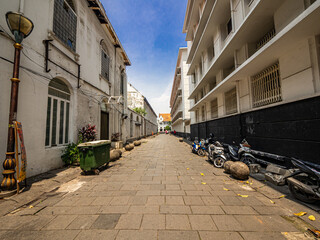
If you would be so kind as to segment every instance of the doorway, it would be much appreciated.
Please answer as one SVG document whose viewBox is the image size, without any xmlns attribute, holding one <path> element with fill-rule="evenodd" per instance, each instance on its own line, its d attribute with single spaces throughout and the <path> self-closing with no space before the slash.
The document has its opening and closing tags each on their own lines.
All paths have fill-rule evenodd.
<svg viewBox="0 0 320 240">
<path fill-rule="evenodd" d="M 101 111 L 101 126 L 100 139 L 103 140 L 109 140 L 109 113 Z"/>
</svg>

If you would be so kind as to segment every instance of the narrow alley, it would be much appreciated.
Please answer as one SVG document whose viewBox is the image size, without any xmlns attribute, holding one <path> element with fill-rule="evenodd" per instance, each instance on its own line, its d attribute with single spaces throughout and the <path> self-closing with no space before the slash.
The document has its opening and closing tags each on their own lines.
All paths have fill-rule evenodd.
<svg viewBox="0 0 320 240">
<path fill-rule="evenodd" d="M 36 201 L 30 205 L 12 212 L 1 218 L 0 233 L 0 239 L 118 239 L 157 239 L 161 240 L 180 239 L 206 239 L 307 239 L 300 230 L 307 224 L 313 224 L 315 229 L 320 227 L 319 221 L 308 222 L 307 216 L 312 214 L 319 220 L 319 214 L 300 204 L 289 199 L 281 193 L 252 178 L 247 181 L 239 181 L 231 178 L 220 169 L 215 168 L 202 157 L 192 154 L 189 145 L 179 142 L 176 137 L 163 134 L 156 137 L 143 140 L 142 145 L 125 154 L 120 160 L 114 162 L 105 170 L 101 171 L 99 175 L 80 175 L 75 179 L 61 186 L 58 190 L 45 200 Z M 294 217 L 294 213 L 301 211 L 309 212 L 306 216 L 300 218 Z"/>
</svg>

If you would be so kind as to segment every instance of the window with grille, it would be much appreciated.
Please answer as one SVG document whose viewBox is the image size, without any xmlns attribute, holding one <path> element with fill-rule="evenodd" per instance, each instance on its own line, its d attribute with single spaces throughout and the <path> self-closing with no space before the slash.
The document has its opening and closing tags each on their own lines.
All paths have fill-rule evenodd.
<svg viewBox="0 0 320 240">
<path fill-rule="evenodd" d="M 46 131 L 45 146 L 54 146 L 66 144 L 69 142 L 69 138 L 70 104 L 70 93 L 69 89 L 66 84 L 62 81 L 58 79 L 53 79 L 49 84 L 48 93 L 47 112 L 46 127 Z"/>
<path fill-rule="evenodd" d="M 199 120 L 199 111 L 197 109 L 195 113 L 196 122 L 200 121 Z"/>
<path fill-rule="evenodd" d="M 120 94 L 123 95 L 124 93 L 124 75 L 122 72 L 120 82 Z"/>
<path fill-rule="evenodd" d="M 208 61 L 210 61 L 214 58 L 215 54 L 214 50 L 214 46 L 213 41 L 207 49 Z"/>
<path fill-rule="evenodd" d="M 72 50 L 75 51 L 76 49 L 76 43 L 77 21 L 77 17 L 75 13 L 74 5 L 72 0 L 55 0 L 54 6 L 53 27 L 53 31 L 58 38 Z"/>
<path fill-rule="evenodd" d="M 237 99 L 236 88 L 234 88 L 229 91 L 225 93 L 225 102 L 226 114 L 230 114 L 238 112 L 237 111 Z"/>
<path fill-rule="evenodd" d="M 218 117 L 218 106 L 217 99 L 215 99 L 211 101 L 211 118 L 213 119 Z"/>
<path fill-rule="evenodd" d="M 227 36 L 230 34 L 233 28 L 232 23 L 232 18 L 230 18 L 226 25 Z"/>
<path fill-rule="evenodd" d="M 108 55 L 102 50 L 101 53 L 101 75 L 108 80 L 109 80 L 109 71 L 110 59 Z"/>
<path fill-rule="evenodd" d="M 217 84 L 216 81 L 216 77 L 215 77 L 211 80 L 210 81 L 210 85 L 209 83 L 210 91 L 214 88 L 215 88 Z"/>
<path fill-rule="evenodd" d="M 273 103 L 282 101 L 281 90 L 280 76 L 279 69 L 279 63 L 277 63 L 265 69 L 256 75 L 252 77 L 251 77 L 252 99 L 253 103 L 253 107 L 258 107 L 266 105 Z"/>
<path fill-rule="evenodd" d="M 201 110 L 202 120 L 203 121 L 207 120 L 206 119 L 205 112 L 205 106 L 206 105 L 202 106 Z"/>
</svg>

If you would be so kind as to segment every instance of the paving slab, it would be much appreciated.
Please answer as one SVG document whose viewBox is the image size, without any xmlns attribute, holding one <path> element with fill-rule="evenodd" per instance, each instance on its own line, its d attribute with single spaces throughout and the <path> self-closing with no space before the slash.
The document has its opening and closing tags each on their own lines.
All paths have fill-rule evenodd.
<svg viewBox="0 0 320 240">
<path fill-rule="evenodd" d="M 127 153 L 118 161 L 110 163 L 110 167 L 96 175 L 86 176 L 80 174 L 66 182 L 61 181 L 60 187 L 56 190 L 47 193 L 40 198 L 33 199 L 28 195 L 23 203 L 23 193 L 16 197 L 0 202 L 0 207 L 8 209 L 1 212 L 0 239 L 136 239 L 238 239 L 282 239 L 286 237 L 300 237 L 304 235 L 302 228 L 282 216 L 288 216 L 292 217 L 295 212 L 306 211 L 307 215 L 299 217 L 301 221 L 319 229 L 319 221 L 312 222 L 307 217 L 312 214 L 319 220 L 320 215 L 306 206 L 291 198 L 285 192 L 285 197 L 281 197 L 284 193 L 250 177 L 248 181 L 239 181 L 231 178 L 220 169 L 216 169 L 203 158 L 191 153 L 189 146 L 184 143 L 179 143 L 174 136 L 166 135 L 161 135 L 154 138 L 148 139 L 147 142 Z M 52 183 L 52 181 L 44 180 L 34 184 L 34 189 L 39 189 L 39 185 Z M 20 206 L 14 203 L 18 202 Z"/>
</svg>

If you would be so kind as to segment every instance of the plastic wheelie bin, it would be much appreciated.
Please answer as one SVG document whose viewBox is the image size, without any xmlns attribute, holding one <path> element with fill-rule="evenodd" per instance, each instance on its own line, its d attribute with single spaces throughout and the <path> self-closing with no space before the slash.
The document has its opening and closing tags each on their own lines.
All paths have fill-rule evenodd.
<svg viewBox="0 0 320 240">
<path fill-rule="evenodd" d="M 110 160 L 110 149 L 111 141 L 107 140 L 97 140 L 99 141 L 94 141 L 90 142 L 82 143 L 78 145 L 79 150 L 80 154 L 80 168 L 84 171 L 82 172 L 86 173 L 90 171 L 94 171 L 96 173 L 94 174 L 99 174 L 99 168 L 103 166 L 104 165 L 108 165 Z"/>
</svg>

